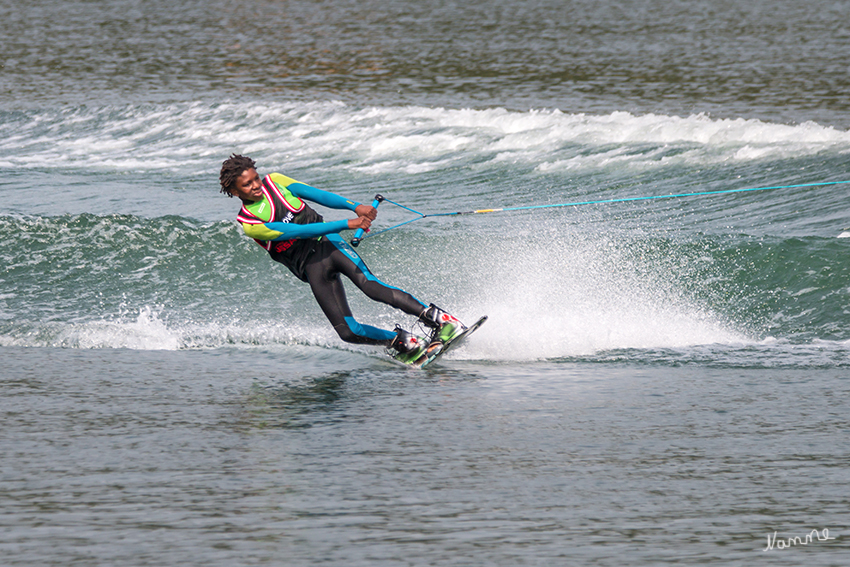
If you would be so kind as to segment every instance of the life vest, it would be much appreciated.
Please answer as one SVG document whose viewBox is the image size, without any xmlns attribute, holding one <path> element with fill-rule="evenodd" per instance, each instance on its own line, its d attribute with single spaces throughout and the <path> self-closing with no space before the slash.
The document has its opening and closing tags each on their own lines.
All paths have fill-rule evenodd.
<svg viewBox="0 0 850 567">
<path fill-rule="evenodd" d="M 243 205 L 237 216 L 239 222 L 245 224 L 263 224 L 269 222 L 278 222 L 302 224 L 318 223 L 323 222 L 323 217 L 287 189 L 287 185 L 296 181 L 279 174 L 272 173 L 264 177 L 262 184 L 263 199 L 257 202 Z M 273 259 L 286 265 L 299 278 L 306 281 L 302 268 L 307 255 L 311 252 L 317 238 L 303 239 L 292 239 L 279 241 L 254 239 L 254 241 L 267 250 Z"/>
</svg>

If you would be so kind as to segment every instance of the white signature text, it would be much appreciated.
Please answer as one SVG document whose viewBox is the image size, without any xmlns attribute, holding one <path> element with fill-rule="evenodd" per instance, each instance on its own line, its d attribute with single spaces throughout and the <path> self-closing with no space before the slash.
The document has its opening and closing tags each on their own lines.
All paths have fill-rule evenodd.
<svg viewBox="0 0 850 567">
<path fill-rule="evenodd" d="M 808 545 L 816 540 L 820 542 L 837 539 L 834 537 L 830 537 L 828 528 L 824 528 L 820 533 L 816 528 L 803 537 L 790 537 L 786 539 L 777 538 L 777 532 L 773 532 L 772 537 L 769 533 L 767 537 L 768 542 L 767 547 L 762 551 L 768 551 L 774 549 L 783 549 L 800 545 Z"/>
</svg>

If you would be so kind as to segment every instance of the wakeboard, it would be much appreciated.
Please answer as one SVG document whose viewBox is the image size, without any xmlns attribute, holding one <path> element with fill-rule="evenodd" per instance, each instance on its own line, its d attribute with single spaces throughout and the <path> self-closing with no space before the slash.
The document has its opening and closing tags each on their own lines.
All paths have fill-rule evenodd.
<svg viewBox="0 0 850 567">
<path fill-rule="evenodd" d="M 464 340 L 481 326 L 489 317 L 483 316 L 471 325 L 464 331 L 453 339 L 440 347 L 436 348 L 430 354 L 423 356 L 415 361 L 408 363 L 404 363 L 408 366 L 419 368 L 423 368 L 436 361 L 448 352 L 461 344 Z"/>
</svg>

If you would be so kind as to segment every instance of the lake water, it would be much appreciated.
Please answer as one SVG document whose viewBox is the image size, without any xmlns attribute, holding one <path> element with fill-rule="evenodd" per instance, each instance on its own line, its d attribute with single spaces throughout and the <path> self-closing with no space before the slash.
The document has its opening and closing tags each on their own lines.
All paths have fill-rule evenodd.
<svg viewBox="0 0 850 567">
<path fill-rule="evenodd" d="M 17 565 L 844 565 L 848 554 L 850 339 L 850 97 L 850 5 L 839 2 L 478 2 L 275 2 L 41 1 L 0 9 L 0 381 L 0 564 Z M 486 313 L 490 319 L 466 344 L 423 372 L 392 364 L 380 349 L 341 343 L 304 286 L 242 234 L 234 222 L 239 203 L 218 193 L 219 164 L 232 152 L 250 154 L 262 172 L 276 171 L 365 203 L 376 194 L 430 216 L 364 240 L 358 250 L 378 277 L 471 321 Z M 349 298 L 358 321 L 386 328 L 411 318 L 368 300 L 350 286 Z M 384 202 L 374 232 L 417 217 L 409 210 Z M 600 201 L 605 203 L 456 216 L 441 213 Z M 345 218 L 344 212 L 321 209 L 327 219 Z"/>
</svg>

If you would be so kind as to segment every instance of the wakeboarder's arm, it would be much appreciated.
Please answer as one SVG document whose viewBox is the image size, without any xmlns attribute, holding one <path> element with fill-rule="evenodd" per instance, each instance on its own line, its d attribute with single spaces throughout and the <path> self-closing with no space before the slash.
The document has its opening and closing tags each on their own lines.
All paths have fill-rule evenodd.
<svg viewBox="0 0 850 567">
<path fill-rule="evenodd" d="M 339 221 L 303 224 L 276 222 L 271 222 L 260 224 L 252 224 L 242 223 L 243 230 L 247 236 L 260 240 L 269 241 L 312 238 L 342 231 L 350 228 L 348 219 Z"/>
<path fill-rule="evenodd" d="M 337 209 L 345 209 L 354 211 L 360 203 L 358 203 L 335 194 L 315 188 L 305 184 L 296 182 L 286 187 L 289 191 L 299 198 L 314 202 L 327 207 Z"/>
<path fill-rule="evenodd" d="M 247 236 L 260 240 L 270 241 L 311 238 L 339 232 L 349 229 L 353 230 L 361 228 L 368 231 L 372 221 L 365 215 L 352 219 L 318 223 L 300 224 L 277 222 L 270 222 L 259 224 L 242 223 L 243 230 Z"/>
<path fill-rule="evenodd" d="M 337 209 L 344 209 L 354 211 L 360 217 L 366 217 L 374 221 L 377 215 L 377 211 L 373 206 L 366 204 L 362 204 L 340 196 L 308 185 L 294 180 L 278 173 L 274 173 L 270 175 L 274 181 L 285 186 L 294 195 L 299 198 L 314 202 L 327 207 Z"/>
<path fill-rule="evenodd" d="M 285 187 L 290 192 L 298 198 L 308 200 L 327 207 L 337 209 L 345 209 L 353 211 L 361 204 L 332 193 L 321 190 L 295 180 L 279 173 L 272 173 L 270 176 L 272 180 L 280 186 Z"/>
</svg>

